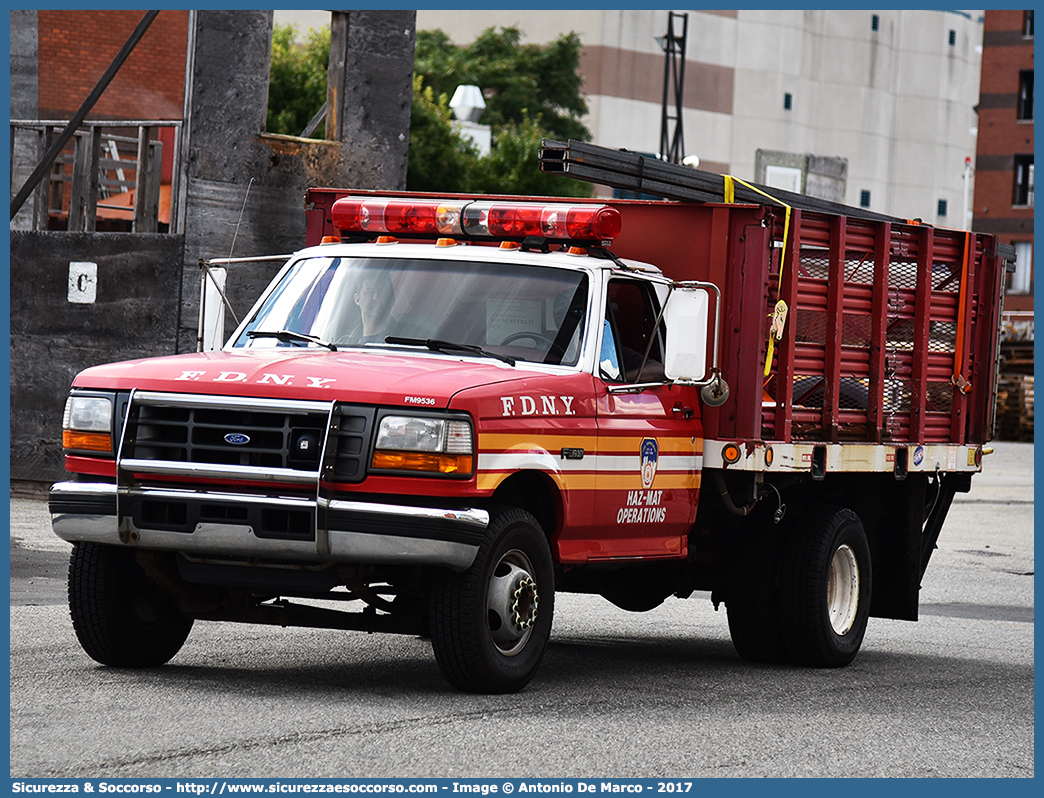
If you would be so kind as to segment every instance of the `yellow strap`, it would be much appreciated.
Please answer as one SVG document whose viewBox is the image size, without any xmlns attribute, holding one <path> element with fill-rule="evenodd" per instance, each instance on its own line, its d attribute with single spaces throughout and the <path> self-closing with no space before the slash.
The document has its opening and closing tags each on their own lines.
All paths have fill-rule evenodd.
<svg viewBox="0 0 1044 798">
<path fill-rule="evenodd" d="M 785 208 L 785 214 L 783 240 L 783 250 L 781 257 L 777 292 L 781 294 L 783 272 L 787 249 L 786 249 L 789 231 L 789 223 L 791 212 L 791 206 L 742 180 L 730 175 L 724 175 L 724 184 L 723 199 L 726 204 L 735 204 L 734 184 L 737 181 L 748 188 Z M 764 368 L 764 375 L 769 375 L 774 349 L 774 341 L 782 338 L 782 325 L 774 326 L 776 336 L 771 329 L 770 331 Z M 784 317 L 786 307 L 784 302 Z"/>
</svg>

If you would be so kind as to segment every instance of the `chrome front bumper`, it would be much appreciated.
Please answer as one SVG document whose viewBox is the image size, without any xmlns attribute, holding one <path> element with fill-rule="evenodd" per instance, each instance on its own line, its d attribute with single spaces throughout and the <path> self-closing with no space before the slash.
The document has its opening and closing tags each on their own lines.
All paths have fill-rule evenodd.
<svg viewBox="0 0 1044 798">
<path fill-rule="evenodd" d="M 196 556 L 213 555 L 281 561 L 443 566 L 463 571 L 473 563 L 489 522 L 489 512 L 477 508 L 453 509 L 355 501 L 187 490 L 174 488 L 121 488 L 109 483 L 60 482 L 50 488 L 49 503 L 54 533 L 67 542 L 85 541 L 155 550 L 177 551 Z M 314 525 L 306 539 L 289 539 L 268 534 L 261 536 L 254 520 L 262 511 L 308 516 Z M 157 506 L 191 508 L 201 520 L 190 512 L 188 526 L 151 521 L 128 510 L 150 502 Z M 203 516 L 225 515 L 224 520 L 203 520 Z M 198 513 L 201 508 L 221 512 Z"/>
</svg>

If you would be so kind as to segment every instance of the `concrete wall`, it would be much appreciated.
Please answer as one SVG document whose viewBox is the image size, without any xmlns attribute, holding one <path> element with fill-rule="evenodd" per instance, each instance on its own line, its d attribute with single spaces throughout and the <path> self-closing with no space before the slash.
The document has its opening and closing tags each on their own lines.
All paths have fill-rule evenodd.
<svg viewBox="0 0 1044 798">
<path fill-rule="evenodd" d="M 11 341 L 10 345 L 11 479 L 50 481 L 62 477 L 61 418 L 70 385 L 77 372 L 90 365 L 174 352 L 183 245 L 181 236 L 134 234 L 101 234 L 37 232 L 11 232 Z M 96 263 L 95 301 L 89 304 L 69 301 L 70 262 Z"/>
</svg>

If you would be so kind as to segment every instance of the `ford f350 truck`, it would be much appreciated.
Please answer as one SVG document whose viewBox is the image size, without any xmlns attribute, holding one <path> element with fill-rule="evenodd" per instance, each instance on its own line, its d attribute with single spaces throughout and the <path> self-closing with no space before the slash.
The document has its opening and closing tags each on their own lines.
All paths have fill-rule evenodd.
<svg viewBox="0 0 1044 798">
<path fill-rule="evenodd" d="M 728 191 L 718 201 L 580 200 L 311 189 L 305 197 L 309 245 L 291 257 L 222 349 L 89 367 L 75 378 L 64 415 L 63 443 L 69 479 L 51 487 L 53 531 L 74 544 L 68 575 L 72 623 L 85 652 L 103 665 L 158 666 L 178 653 L 195 621 L 213 620 L 420 635 L 430 638 L 438 666 L 451 685 L 469 692 L 520 690 L 534 676 L 551 635 L 556 592 L 593 593 L 636 613 L 697 592 L 724 606 L 734 646 L 746 660 L 838 667 L 857 656 L 869 616 L 917 620 L 919 584 L 955 493 L 968 491 L 991 435 L 1003 277 L 1009 255 L 992 236 L 786 205 L 767 193 L 761 201 L 740 200 Z"/>
</svg>

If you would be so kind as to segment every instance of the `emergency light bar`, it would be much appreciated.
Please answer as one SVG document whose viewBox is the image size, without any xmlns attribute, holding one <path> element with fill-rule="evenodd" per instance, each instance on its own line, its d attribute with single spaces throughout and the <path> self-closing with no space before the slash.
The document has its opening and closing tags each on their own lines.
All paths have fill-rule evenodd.
<svg viewBox="0 0 1044 798">
<path fill-rule="evenodd" d="M 436 237 L 443 236 L 474 239 L 523 240 L 529 237 L 577 242 L 596 242 L 607 244 L 620 234 L 621 216 L 618 210 L 606 205 L 556 203 L 552 204 L 440 199 L 421 200 L 344 197 L 335 201 L 331 210 L 332 224 L 343 234 L 365 233 L 375 235 Z"/>
</svg>

